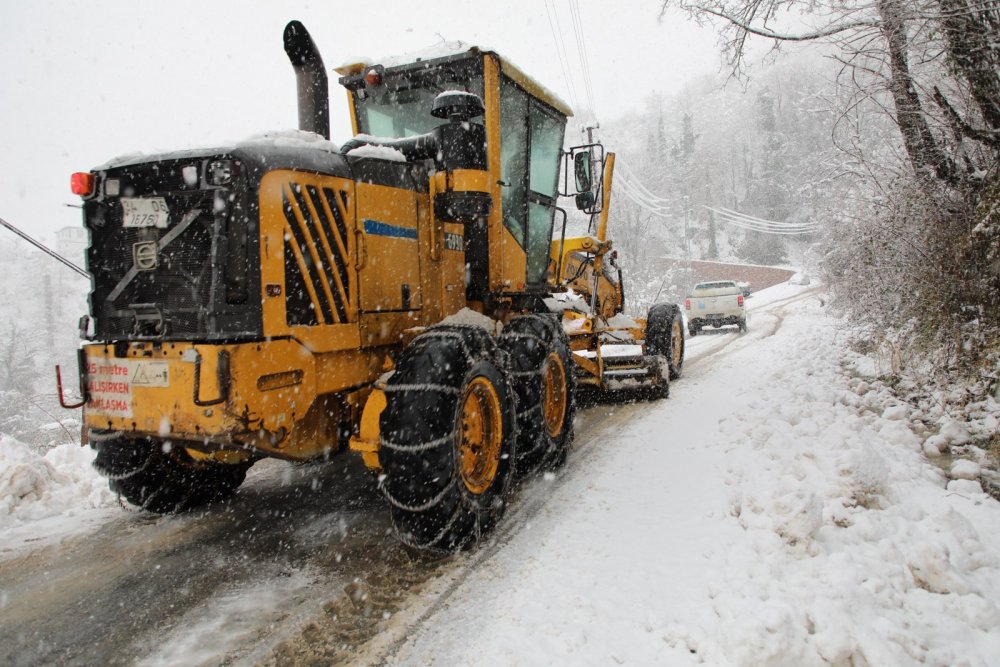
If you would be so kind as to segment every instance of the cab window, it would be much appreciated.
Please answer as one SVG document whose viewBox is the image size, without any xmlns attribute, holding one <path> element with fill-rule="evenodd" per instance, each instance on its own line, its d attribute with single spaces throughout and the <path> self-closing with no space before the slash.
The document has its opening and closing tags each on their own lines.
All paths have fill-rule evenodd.
<svg viewBox="0 0 1000 667">
<path fill-rule="evenodd" d="M 528 110 L 528 95 L 505 77 L 501 81 L 500 118 L 501 130 L 501 182 L 503 180 L 501 204 L 504 224 L 520 245 L 524 246 L 525 242 L 527 191 L 526 179 L 528 162 L 528 127 L 526 122 Z"/>
<path fill-rule="evenodd" d="M 527 284 L 538 284 L 545 282 L 548 263 L 561 150 L 565 125 L 565 119 L 525 93 L 519 86 L 505 77 L 501 78 L 501 166 L 503 222 L 527 254 Z"/>
<path fill-rule="evenodd" d="M 399 76 L 387 82 L 385 91 L 377 96 L 362 97 L 355 94 L 359 133 L 382 137 L 402 138 L 425 134 L 445 122 L 431 115 L 434 100 L 438 94 L 447 90 L 461 90 L 483 96 L 483 81 L 481 75 L 459 78 L 455 78 L 460 74 L 447 70 L 442 70 L 435 76 L 416 79 Z M 475 121 L 482 122 L 482 118 Z"/>
<path fill-rule="evenodd" d="M 559 158 L 562 147 L 564 126 L 560 120 L 545 112 L 539 106 L 532 106 L 530 110 L 531 149 L 530 164 L 530 190 L 549 198 L 555 197 L 559 169 Z"/>
</svg>

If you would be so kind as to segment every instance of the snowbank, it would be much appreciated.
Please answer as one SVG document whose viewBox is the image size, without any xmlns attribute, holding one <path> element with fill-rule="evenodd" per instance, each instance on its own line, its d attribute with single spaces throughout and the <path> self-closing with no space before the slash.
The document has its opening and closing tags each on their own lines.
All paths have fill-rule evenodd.
<svg viewBox="0 0 1000 667">
<path fill-rule="evenodd" d="M 60 515 L 72 516 L 79 510 L 110 506 L 115 503 L 114 494 L 108 489 L 107 480 L 101 477 L 91 466 L 95 454 L 91 449 L 69 444 L 58 445 L 41 456 L 23 443 L 7 435 L 0 435 L 0 529 L 7 529 L 22 524 Z"/>
</svg>

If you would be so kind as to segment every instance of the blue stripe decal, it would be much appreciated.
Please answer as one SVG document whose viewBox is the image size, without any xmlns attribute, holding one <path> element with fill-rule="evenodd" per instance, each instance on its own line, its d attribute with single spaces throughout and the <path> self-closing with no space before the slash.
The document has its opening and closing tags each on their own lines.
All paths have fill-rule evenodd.
<svg viewBox="0 0 1000 667">
<path fill-rule="evenodd" d="M 368 219 L 364 219 L 364 231 L 369 234 L 398 238 L 417 239 L 417 230 L 412 228 L 398 226 Z"/>
</svg>

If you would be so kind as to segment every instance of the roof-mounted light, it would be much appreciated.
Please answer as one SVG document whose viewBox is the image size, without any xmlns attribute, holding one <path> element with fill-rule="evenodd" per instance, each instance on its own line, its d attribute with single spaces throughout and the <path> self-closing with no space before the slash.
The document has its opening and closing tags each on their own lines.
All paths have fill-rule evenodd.
<svg viewBox="0 0 1000 667">
<path fill-rule="evenodd" d="M 364 77 L 364 80 L 367 86 L 374 87 L 379 86 L 382 82 L 382 76 L 380 72 L 373 68 L 367 71 Z"/>
</svg>

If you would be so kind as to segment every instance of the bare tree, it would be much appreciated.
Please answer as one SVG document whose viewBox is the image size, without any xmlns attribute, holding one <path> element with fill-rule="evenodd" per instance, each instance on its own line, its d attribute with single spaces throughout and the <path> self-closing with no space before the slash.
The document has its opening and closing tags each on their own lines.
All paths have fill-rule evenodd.
<svg viewBox="0 0 1000 667">
<path fill-rule="evenodd" d="M 980 165 L 955 158 L 963 153 L 953 140 L 949 146 L 948 129 L 960 138 L 991 145 L 991 162 L 1000 146 L 1000 48 L 995 37 L 1000 27 L 1000 3 L 996 0 L 844 0 L 663 0 L 662 12 L 673 6 L 686 11 L 698 19 L 721 21 L 720 34 L 723 48 L 735 75 L 743 74 L 748 51 L 748 39 L 755 36 L 769 41 L 775 49 L 788 42 L 824 42 L 836 46 L 836 58 L 845 66 L 845 73 L 857 87 L 880 85 L 891 98 L 891 113 L 899 129 L 906 154 L 914 172 L 953 185 L 979 170 Z M 931 69 L 934 79 L 923 81 L 914 73 L 912 62 L 915 53 L 921 66 L 947 54 L 954 89 L 973 102 L 961 110 L 945 97 L 937 69 Z M 783 31 L 779 27 L 793 9 L 817 24 L 816 28 L 799 32 Z M 931 110 L 926 106 L 932 98 Z"/>
</svg>

